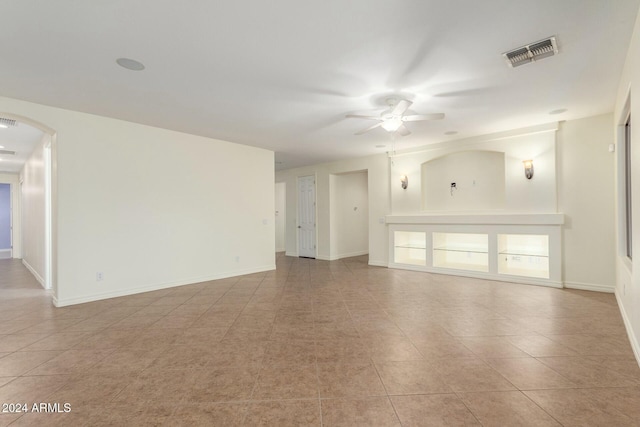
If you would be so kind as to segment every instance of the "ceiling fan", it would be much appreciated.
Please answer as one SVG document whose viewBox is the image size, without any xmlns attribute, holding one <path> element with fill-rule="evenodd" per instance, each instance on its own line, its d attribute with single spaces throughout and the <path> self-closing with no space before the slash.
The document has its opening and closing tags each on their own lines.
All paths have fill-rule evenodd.
<svg viewBox="0 0 640 427">
<path fill-rule="evenodd" d="M 418 115 L 403 115 L 413 103 L 411 101 L 404 99 L 399 100 L 395 98 L 388 98 L 386 101 L 390 108 L 384 111 L 378 116 L 357 115 L 349 114 L 345 116 L 348 118 L 358 118 L 379 121 L 376 124 L 354 134 L 360 135 L 373 129 L 380 127 L 391 133 L 396 132 L 404 137 L 412 133 L 405 127 L 404 122 L 431 120 L 437 120 L 442 119 L 446 116 L 442 113 Z"/>
</svg>

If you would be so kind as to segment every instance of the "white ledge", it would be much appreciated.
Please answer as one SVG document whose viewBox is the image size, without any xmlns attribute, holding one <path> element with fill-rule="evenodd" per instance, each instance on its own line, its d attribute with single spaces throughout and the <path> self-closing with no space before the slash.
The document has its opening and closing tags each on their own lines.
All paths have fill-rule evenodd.
<svg viewBox="0 0 640 427">
<path fill-rule="evenodd" d="M 386 215 L 386 224 L 476 224 L 523 225 L 560 225 L 564 224 L 564 214 L 560 213 L 550 213 L 546 214 L 433 214 L 411 215 Z"/>
</svg>

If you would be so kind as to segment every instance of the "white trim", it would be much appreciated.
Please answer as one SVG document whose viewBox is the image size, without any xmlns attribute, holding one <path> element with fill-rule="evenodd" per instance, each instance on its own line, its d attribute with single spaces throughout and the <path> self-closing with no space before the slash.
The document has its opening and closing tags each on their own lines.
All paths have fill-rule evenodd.
<svg viewBox="0 0 640 427">
<path fill-rule="evenodd" d="M 268 271 L 276 270 L 275 264 L 266 266 L 251 268 L 213 275 L 172 282 L 161 283 L 156 285 L 150 285 L 137 288 L 133 288 L 109 292 L 98 293 L 81 297 L 59 299 L 54 294 L 53 302 L 56 307 L 61 307 L 90 302 L 112 298 L 136 294 L 158 290 L 194 284 L 209 281 Z"/>
<path fill-rule="evenodd" d="M 560 213 L 536 214 L 506 214 L 497 213 L 493 214 L 450 214 L 444 215 L 440 214 L 408 215 L 387 215 L 385 218 L 387 224 L 478 224 L 483 225 L 488 224 L 511 225 L 559 225 L 564 224 L 564 214 Z"/>
<path fill-rule="evenodd" d="M 512 130 L 455 140 L 439 142 L 423 146 L 398 151 L 395 153 L 388 152 L 390 158 L 421 153 L 443 148 L 458 148 L 498 140 L 535 134 L 558 131 L 559 127 L 558 122 L 550 122 L 550 123 Z"/>
<path fill-rule="evenodd" d="M 0 259 L 11 259 L 12 257 L 12 249 L 8 248 L 10 249 L 0 249 Z"/>
<path fill-rule="evenodd" d="M 617 302 L 625 327 L 636 361 L 640 367 L 640 345 L 637 340 L 634 333 L 632 326 L 623 304 L 621 298 L 617 289 L 614 293 L 617 301 Z"/>
<path fill-rule="evenodd" d="M 32 274 L 41 285 L 42 287 L 46 289 L 45 284 L 45 280 L 26 260 L 22 259 L 23 264 Z"/>
<path fill-rule="evenodd" d="M 286 251 L 285 254 L 285 256 L 298 257 L 298 254 L 295 252 Z"/>
<path fill-rule="evenodd" d="M 570 289 L 574 289 L 590 291 L 610 293 L 615 293 L 615 285 L 607 285 L 586 283 L 565 281 L 564 283 L 564 287 Z"/>
<path fill-rule="evenodd" d="M 281 248 L 276 248 L 275 251 L 276 253 L 281 252 L 285 252 L 286 249 L 283 247 Z"/>
<path fill-rule="evenodd" d="M 501 274 L 494 274 L 487 272 L 477 272 L 466 270 L 450 269 L 422 266 L 417 266 L 406 264 L 399 264 L 390 262 L 388 268 L 392 268 L 422 272 L 434 274 L 451 275 L 495 281 L 522 284 L 532 285 L 556 288 L 563 288 L 563 282 L 546 279 L 540 279 L 527 277 L 523 277 Z"/>
<path fill-rule="evenodd" d="M 385 261 L 378 261 L 369 259 L 368 265 L 372 266 L 383 267 L 388 268 L 388 263 Z"/>
<path fill-rule="evenodd" d="M 349 253 L 340 254 L 334 259 L 340 259 L 344 258 L 360 256 L 367 255 L 369 254 L 368 248 L 367 250 L 353 252 Z"/>
<path fill-rule="evenodd" d="M 366 255 L 370 252 L 367 250 L 363 250 L 365 251 L 359 251 L 350 253 L 342 254 L 331 256 L 318 256 L 317 259 L 324 260 L 332 261 L 341 259 L 346 258 L 358 256 Z"/>
</svg>

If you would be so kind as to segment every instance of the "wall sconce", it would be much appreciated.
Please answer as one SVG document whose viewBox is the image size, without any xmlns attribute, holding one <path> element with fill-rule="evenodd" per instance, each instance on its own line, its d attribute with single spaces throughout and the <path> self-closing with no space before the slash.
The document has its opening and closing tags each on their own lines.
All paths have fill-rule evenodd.
<svg viewBox="0 0 640 427">
<path fill-rule="evenodd" d="M 533 162 L 532 160 L 524 160 L 523 162 L 525 175 L 527 179 L 532 179 L 534 173 Z"/>
<path fill-rule="evenodd" d="M 408 177 L 406 175 L 402 175 L 401 178 L 401 183 L 402 189 L 407 189 L 408 185 Z"/>
</svg>

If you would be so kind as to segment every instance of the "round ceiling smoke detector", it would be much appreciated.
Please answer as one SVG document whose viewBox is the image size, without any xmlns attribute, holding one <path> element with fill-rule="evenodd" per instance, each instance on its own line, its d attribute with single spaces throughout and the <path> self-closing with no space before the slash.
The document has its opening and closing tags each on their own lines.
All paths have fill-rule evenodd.
<svg viewBox="0 0 640 427">
<path fill-rule="evenodd" d="M 140 62 L 132 59 L 126 58 L 118 58 L 116 61 L 118 65 L 129 70 L 136 71 L 140 71 L 145 69 L 145 66 Z"/>
</svg>

